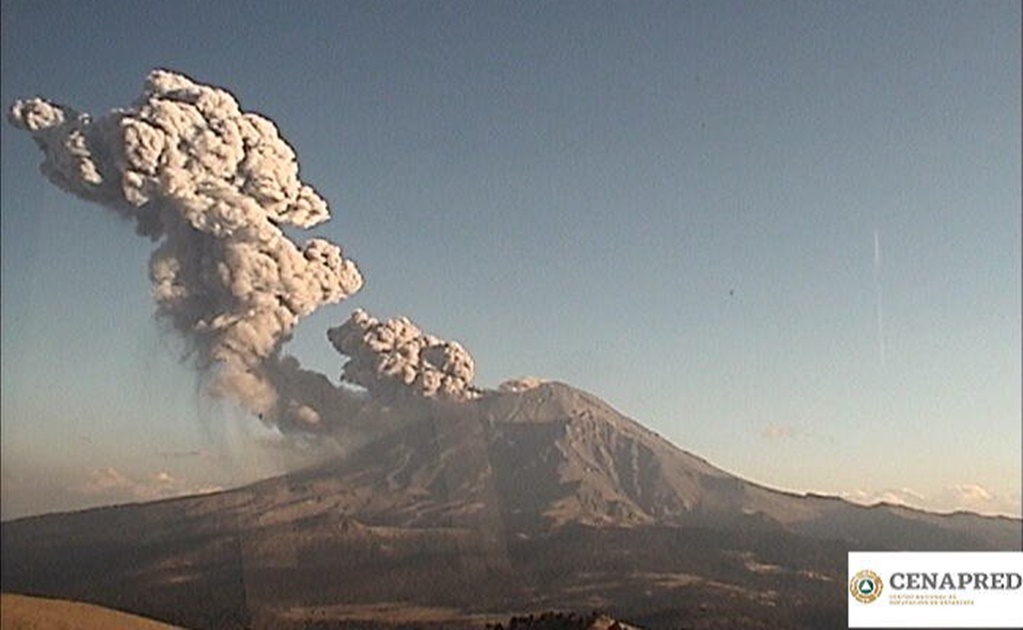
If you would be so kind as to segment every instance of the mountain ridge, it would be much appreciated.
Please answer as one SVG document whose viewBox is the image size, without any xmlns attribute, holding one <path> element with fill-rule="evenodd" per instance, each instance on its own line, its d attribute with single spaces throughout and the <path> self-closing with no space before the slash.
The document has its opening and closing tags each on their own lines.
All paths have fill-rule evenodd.
<svg viewBox="0 0 1023 630">
<path fill-rule="evenodd" d="M 591 395 L 558 382 L 522 390 L 490 393 L 471 403 L 430 402 L 389 411 L 408 420 L 387 425 L 381 435 L 343 458 L 220 493 L 19 519 L 2 523 L 3 590 L 92 601 L 190 627 L 345 627 L 346 620 L 373 618 L 383 626 L 420 615 L 423 627 L 473 627 L 514 614 L 547 610 L 609 610 L 616 618 L 653 627 L 753 627 L 764 619 L 799 628 L 845 619 L 845 554 L 851 550 L 1019 550 L 1023 521 L 963 513 L 942 515 L 895 506 L 858 506 L 840 498 L 790 494 L 743 480 L 680 448 Z"/>
<path fill-rule="evenodd" d="M 801 491 L 776 487 L 764 482 L 750 480 L 729 472 L 705 458 L 676 445 L 656 432 L 628 417 L 594 395 L 557 381 L 544 381 L 527 390 L 518 390 L 513 392 L 489 391 L 483 400 L 483 404 L 490 404 L 497 397 L 513 399 L 533 390 L 567 392 L 590 405 L 598 406 L 616 418 L 615 428 L 620 428 L 622 419 L 629 427 L 658 441 L 693 462 L 716 475 L 738 478 L 750 486 L 765 492 L 797 499 L 807 499 L 839 502 L 850 507 L 867 509 L 886 508 L 935 517 L 953 517 L 959 515 L 1012 522 L 1020 521 L 1020 517 L 998 514 L 985 514 L 964 509 L 960 509 L 944 512 L 885 501 L 880 501 L 870 504 L 860 504 L 840 496 L 814 491 Z M 74 514 L 96 510 L 165 503 L 201 497 L 210 497 L 234 492 L 276 480 L 313 473 L 322 469 L 329 469 L 337 464 L 321 462 L 295 471 L 278 474 L 237 487 L 194 495 L 186 495 L 142 501 L 136 501 L 71 510 L 62 510 L 7 519 L 2 522 L 9 523 L 43 517 Z M 520 409 L 504 417 L 488 408 L 485 413 L 490 422 L 500 424 L 517 424 L 524 415 Z M 544 420 L 540 414 L 525 415 L 529 424 L 541 424 L 554 421 L 554 418 Z M 462 404 L 479 404 L 480 400 Z"/>
</svg>

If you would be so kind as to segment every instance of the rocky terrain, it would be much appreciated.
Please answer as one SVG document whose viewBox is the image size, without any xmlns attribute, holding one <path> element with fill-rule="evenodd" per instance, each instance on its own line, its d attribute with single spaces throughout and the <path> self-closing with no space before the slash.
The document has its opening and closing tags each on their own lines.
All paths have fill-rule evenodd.
<svg viewBox="0 0 1023 630">
<path fill-rule="evenodd" d="M 562 384 L 546 383 L 515 391 L 489 393 L 472 403 L 424 405 L 391 432 L 341 460 L 218 494 L 28 518 L 2 524 L 2 581 L 3 591 L 72 598 L 130 611 L 190 628 L 278 628 L 491 627 L 516 616 L 549 610 L 583 614 L 598 609 L 621 621 L 648 628 L 839 627 L 845 624 L 846 553 L 851 550 L 1020 550 L 1021 521 L 962 513 L 943 516 L 890 505 L 863 507 L 836 498 L 782 493 L 740 479 L 677 447 L 588 394 Z"/>
</svg>

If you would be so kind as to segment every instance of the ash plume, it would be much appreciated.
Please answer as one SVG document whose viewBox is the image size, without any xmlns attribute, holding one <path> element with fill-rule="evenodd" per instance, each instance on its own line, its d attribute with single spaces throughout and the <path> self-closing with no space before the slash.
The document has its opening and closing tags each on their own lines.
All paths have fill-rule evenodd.
<svg viewBox="0 0 1023 630">
<path fill-rule="evenodd" d="M 363 280 L 354 262 L 345 258 L 339 246 L 316 237 L 299 246 L 283 232 L 282 225 L 309 228 L 329 219 L 328 205 L 312 188 L 299 180 L 295 152 L 279 135 L 273 121 L 241 109 L 232 94 L 167 70 L 155 70 L 148 76 L 143 93 L 130 107 L 95 118 L 41 98 L 15 101 L 7 114 L 12 125 L 29 131 L 45 157 L 40 169 L 51 182 L 81 198 L 102 204 L 135 223 L 137 232 L 159 243 L 148 265 L 158 317 L 189 339 L 198 367 L 211 376 L 211 392 L 233 397 L 246 408 L 269 421 L 300 426 L 316 424 L 320 416 L 314 408 L 280 392 L 282 374 L 296 374 L 279 360 L 279 351 L 300 319 L 324 304 L 335 303 L 359 290 Z"/>
<path fill-rule="evenodd" d="M 474 364 L 472 357 L 459 343 L 445 340 L 424 333 L 405 317 L 382 321 L 375 319 L 360 309 L 355 311 L 345 323 L 328 331 L 328 338 L 336 350 L 350 358 L 343 368 L 342 379 L 366 388 L 374 396 L 387 399 L 399 398 L 408 395 L 422 398 L 461 401 L 477 398 L 481 391 L 473 386 Z"/>
</svg>

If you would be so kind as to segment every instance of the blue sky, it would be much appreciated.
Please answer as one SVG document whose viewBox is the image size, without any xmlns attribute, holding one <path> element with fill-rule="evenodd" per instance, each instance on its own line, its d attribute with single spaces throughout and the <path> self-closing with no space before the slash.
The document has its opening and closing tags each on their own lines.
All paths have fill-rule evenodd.
<svg viewBox="0 0 1023 630">
<path fill-rule="evenodd" d="M 461 341 L 474 355 L 480 385 L 526 374 L 566 381 L 596 394 L 679 445 L 734 473 L 779 488 L 828 492 L 866 501 L 882 498 L 942 509 L 1020 513 L 1021 372 L 1020 3 L 439 2 L 29 2 L 3 0 L 2 103 L 37 94 L 94 114 L 131 104 L 150 69 L 161 66 L 231 90 L 242 105 L 274 119 L 299 156 L 303 177 L 331 203 L 334 219 L 313 232 L 341 244 L 367 277 L 361 294 L 305 319 L 287 350 L 334 379 L 342 366 L 324 334 L 359 306 L 382 318 L 406 314 L 428 331 Z M 198 378 L 180 361 L 181 345 L 153 321 L 146 267 L 151 245 L 107 212 L 56 190 L 37 173 L 40 157 L 28 137 L 5 124 L 2 137 L 2 394 L 3 516 L 233 485 L 288 467 L 287 458 L 254 419 L 201 398 Z M 878 327 L 878 294 L 883 310 L 883 358 Z M 875 232 L 883 255 L 875 267 Z"/>
</svg>

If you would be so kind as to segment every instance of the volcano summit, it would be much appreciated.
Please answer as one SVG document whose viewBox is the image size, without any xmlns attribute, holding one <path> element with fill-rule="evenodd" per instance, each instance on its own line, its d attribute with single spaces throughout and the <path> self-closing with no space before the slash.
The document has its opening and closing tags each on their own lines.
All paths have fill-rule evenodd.
<svg viewBox="0 0 1023 630">
<path fill-rule="evenodd" d="M 406 627 L 480 626 L 520 613 L 551 609 L 575 611 L 606 610 L 619 619 L 649 627 L 758 627 L 765 622 L 803 628 L 844 623 L 847 550 L 1020 550 L 1021 521 L 962 513 L 939 515 L 888 505 L 863 507 L 835 498 L 786 494 L 735 477 L 676 447 L 592 396 L 552 381 L 513 391 L 489 392 L 472 402 L 421 401 L 402 415 L 410 420 L 344 459 L 218 494 L 28 518 L 3 524 L 3 590 L 91 601 L 193 628 Z"/>
</svg>

